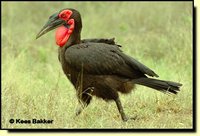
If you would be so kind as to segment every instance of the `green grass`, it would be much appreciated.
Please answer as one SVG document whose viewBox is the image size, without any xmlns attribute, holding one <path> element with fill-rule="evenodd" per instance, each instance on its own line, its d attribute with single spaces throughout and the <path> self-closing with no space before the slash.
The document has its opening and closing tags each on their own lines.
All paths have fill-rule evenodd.
<svg viewBox="0 0 200 136">
<path fill-rule="evenodd" d="M 5 128 L 192 128 L 192 35 L 192 2 L 112 2 L 28 2 L 2 2 L 2 97 L 2 127 Z M 131 120 L 126 123 L 122 122 L 114 102 L 107 103 L 100 99 L 94 97 L 93 101 L 85 111 L 79 116 L 75 118 L 75 110 L 78 106 L 78 102 L 75 90 L 63 73 L 58 58 L 57 47 L 54 40 L 54 31 L 50 32 L 36 41 L 35 36 L 46 22 L 50 15 L 66 7 L 74 8 L 80 11 L 83 23 L 82 38 L 110 38 L 115 37 L 118 44 L 123 45 L 122 50 L 127 54 L 135 58 L 152 69 L 160 76 L 159 79 L 175 81 L 182 83 L 181 92 L 177 95 L 167 95 L 143 86 L 138 85 L 134 91 L 128 95 L 120 95 L 121 100 L 127 115 L 139 117 L 135 121 Z M 49 125 L 19 124 L 9 124 L 10 118 L 29 119 L 35 118 L 40 119 L 53 119 L 54 123 Z"/>
</svg>

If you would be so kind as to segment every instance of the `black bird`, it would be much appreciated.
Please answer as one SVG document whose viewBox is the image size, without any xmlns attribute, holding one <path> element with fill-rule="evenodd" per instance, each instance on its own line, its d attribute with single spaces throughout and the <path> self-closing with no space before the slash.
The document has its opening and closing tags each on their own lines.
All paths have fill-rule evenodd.
<svg viewBox="0 0 200 136">
<path fill-rule="evenodd" d="M 150 77 L 159 77 L 156 73 L 149 68 L 133 58 L 123 53 L 120 49 L 121 46 L 116 44 L 113 39 L 89 39 L 81 40 L 81 33 L 82 25 L 81 16 L 79 12 L 74 9 L 68 8 L 60 11 L 50 16 L 48 21 L 41 30 L 35 38 L 38 38 L 46 33 L 51 30 L 57 28 L 56 33 L 56 42 L 59 47 L 58 51 L 59 55 L 58 57 L 63 69 L 64 73 L 74 86 L 77 92 L 77 96 L 79 101 L 82 107 L 78 109 L 76 114 L 79 115 L 84 108 L 89 104 L 91 100 L 93 95 L 102 98 L 107 101 L 108 100 L 114 100 L 116 104 L 120 114 L 123 121 L 127 121 L 128 119 L 124 112 L 119 96 L 118 92 L 126 94 L 131 92 L 135 84 L 146 86 L 165 93 L 167 92 L 175 94 L 179 91 L 179 89 L 182 84 L 170 81 L 158 80 L 159 79 L 149 78 Z"/>
</svg>

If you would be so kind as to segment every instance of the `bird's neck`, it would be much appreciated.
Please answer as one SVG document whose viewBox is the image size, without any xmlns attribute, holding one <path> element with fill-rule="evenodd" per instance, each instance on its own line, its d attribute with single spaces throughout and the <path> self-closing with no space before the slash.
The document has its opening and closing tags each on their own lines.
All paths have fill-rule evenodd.
<svg viewBox="0 0 200 136">
<path fill-rule="evenodd" d="M 68 47 L 73 45 L 81 43 L 81 34 L 79 33 L 75 33 L 75 32 L 71 34 L 67 42 L 64 46 Z"/>
<path fill-rule="evenodd" d="M 68 47 L 75 44 L 79 44 L 81 40 L 81 31 L 82 25 L 81 21 L 79 22 L 78 22 L 73 19 L 71 19 L 71 20 L 67 22 L 71 24 L 68 24 L 61 26 L 58 28 L 57 27 L 56 36 L 56 44 L 61 47 L 66 46 Z"/>
</svg>

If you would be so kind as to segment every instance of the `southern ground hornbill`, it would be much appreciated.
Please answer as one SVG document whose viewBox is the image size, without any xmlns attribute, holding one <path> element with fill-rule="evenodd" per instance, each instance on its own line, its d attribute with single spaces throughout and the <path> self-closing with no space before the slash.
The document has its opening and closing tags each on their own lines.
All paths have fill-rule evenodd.
<svg viewBox="0 0 200 136">
<path fill-rule="evenodd" d="M 114 100 L 116 104 L 120 114 L 123 121 L 127 121 L 128 119 L 124 112 L 122 105 L 119 98 L 118 92 L 127 94 L 132 90 L 135 84 L 146 86 L 160 91 L 165 93 L 167 92 L 175 94 L 179 91 L 179 88 L 182 84 L 174 82 L 161 80 L 150 78 L 147 76 L 155 77 L 159 76 L 152 70 L 133 58 L 126 55 L 120 49 L 121 46 L 116 44 L 113 39 L 89 39 L 81 40 L 81 33 L 82 25 L 81 16 L 79 12 L 74 9 L 68 8 L 60 11 L 50 16 L 48 21 L 41 30 L 35 38 L 38 38 L 46 33 L 51 30 L 57 28 L 56 33 L 56 43 L 59 47 L 58 51 L 59 55 L 58 57 L 61 64 L 63 70 L 67 77 L 71 82 L 74 86 L 77 91 L 77 96 L 81 106 L 76 113 L 78 116 L 84 108 L 89 104 L 91 100 L 93 95 L 102 98 L 107 101 L 108 100 Z"/>
</svg>

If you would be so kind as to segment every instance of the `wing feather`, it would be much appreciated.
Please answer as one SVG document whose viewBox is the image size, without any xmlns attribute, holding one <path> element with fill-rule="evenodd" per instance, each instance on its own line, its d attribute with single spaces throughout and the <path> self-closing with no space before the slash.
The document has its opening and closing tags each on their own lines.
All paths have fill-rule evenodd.
<svg viewBox="0 0 200 136">
<path fill-rule="evenodd" d="M 151 70 L 139 62 L 132 58 L 122 53 L 118 46 L 110 46 L 109 44 L 103 43 L 94 43 L 91 42 L 87 43 L 83 43 L 74 45 L 68 48 L 65 52 L 65 59 L 66 61 L 70 66 L 72 68 L 78 72 L 82 70 L 84 71 L 82 72 L 86 74 L 97 75 L 117 75 L 122 76 L 128 78 L 132 78 L 145 77 L 144 73 L 145 74 L 152 76 L 153 76 L 157 75 Z"/>
</svg>

